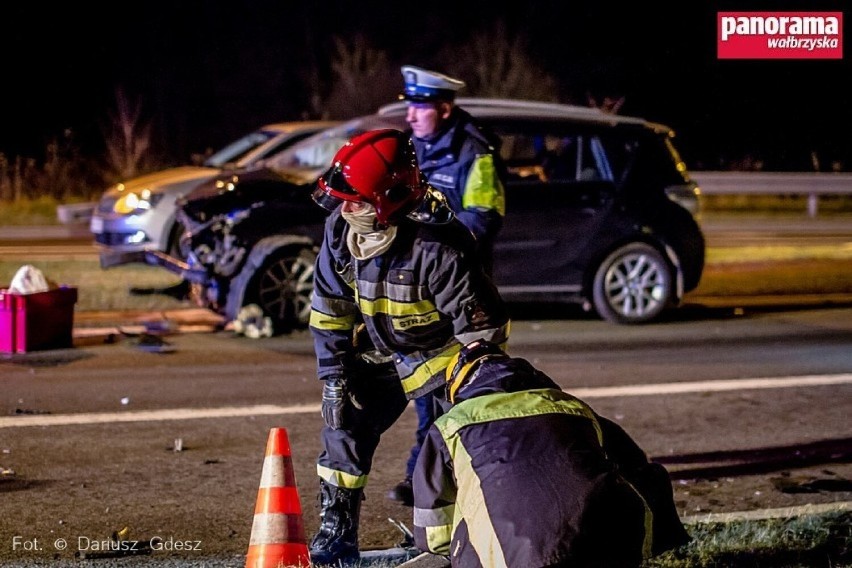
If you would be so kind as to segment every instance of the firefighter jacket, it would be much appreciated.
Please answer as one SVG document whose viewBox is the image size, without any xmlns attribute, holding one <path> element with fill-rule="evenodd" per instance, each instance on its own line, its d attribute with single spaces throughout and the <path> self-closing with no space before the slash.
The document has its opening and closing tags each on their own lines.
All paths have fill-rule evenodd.
<svg viewBox="0 0 852 568">
<path fill-rule="evenodd" d="M 481 249 L 490 257 L 494 237 L 502 224 L 502 219 L 505 214 L 505 196 L 502 178 L 504 169 L 495 144 L 478 128 L 470 114 L 458 107 L 454 107 L 445 127 L 428 139 L 412 137 L 420 169 L 432 187 L 444 193 L 450 207 L 459 219 L 474 235 L 480 243 Z"/>
<path fill-rule="evenodd" d="M 353 343 L 353 329 L 362 320 L 370 340 L 379 353 L 392 359 L 407 397 L 413 399 L 444 384 L 444 369 L 463 344 L 478 339 L 486 339 L 502 345 L 508 340 L 509 319 L 503 302 L 491 281 L 485 274 L 474 250 L 475 243 L 469 232 L 456 219 L 444 224 L 419 223 L 406 218 L 400 223 L 394 241 L 389 250 L 374 258 L 359 260 L 352 257 L 346 245 L 347 223 L 342 219 L 339 207 L 327 217 L 323 242 L 316 262 L 310 326 L 314 339 L 319 378 L 324 379 L 335 375 L 350 376 L 357 369 L 356 347 Z"/>
<path fill-rule="evenodd" d="M 553 381 L 521 358 L 498 357 L 485 360 L 456 394 L 456 404 L 432 425 L 421 448 L 413 479 L 415 542 L 420 549 L 449 557 L 453 566 L 534 568 L 555 565 L 587 567 L 636 567 L 661 548 L 653 545 L 653 508 L 636 487 L 619 472 L 619 458 L 607 454 L 604 441 L 611 423 L 602 420 L 586 403 L 562 391 Z M 675 513 L 677 538 L 665 542 L 670 547 L 689 540 L 677 517 L 668 476 L 652 490 L 664 493 L 652 503 L 665 502 Z M 628 438 L 628 452 L 644 453 Z"/>
</svg>

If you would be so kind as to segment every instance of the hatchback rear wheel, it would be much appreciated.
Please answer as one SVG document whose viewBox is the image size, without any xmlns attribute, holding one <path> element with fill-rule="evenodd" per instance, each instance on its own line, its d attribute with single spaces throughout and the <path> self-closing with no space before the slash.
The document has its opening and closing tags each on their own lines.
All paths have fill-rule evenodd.
<svg viewBox="0 0 852 568">
<path fill-rule="evenodd" d="M 605 320 L 616 323 L 643 323 L 656 319 L 671 302 L 673 297 L 673 277 L 668 264 L 662 254 L 648 243 L 635 242 L 618 248 L 603 261 L 595 273 L 592 292 L 595 310 Z"/>
</svg>

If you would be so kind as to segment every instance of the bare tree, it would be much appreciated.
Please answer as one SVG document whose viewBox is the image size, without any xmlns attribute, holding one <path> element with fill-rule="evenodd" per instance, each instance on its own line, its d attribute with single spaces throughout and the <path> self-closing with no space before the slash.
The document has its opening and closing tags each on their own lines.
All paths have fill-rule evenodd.
<svg viewBox="0 0 852 568">
<path fill-rule="evenodd" d="M 11 200 L 13 196 L 12 189 L 12 178 L 10 174 L 10 165 L 8 159 L 4 153 L 0 152 L 0 201 Z"/>
<path fill-rule="evenodd" d="M 401 88 L 401 81 L 398 68 L 390 64 L 386 53 L 372 47 L 364 36 L 358 35 L 353 40 L 348 42 L 340 38 L 334 38 L 334 54 L 332 60 L 333 79 L 330 90 L 325 102 L 325 108 L 329 118 L 348 118 L 373 112 L 381 105 L 392 102 Z"/>
<path fill-rule="evenodd" d="M 116 107 L 109 112 L 110 123 L 103 128 L 106 145 L 108 165 L 117 179 L 128 179 L 136 176 L 144 169 L 146 160 L 146 153 L 150 146 L 151 134 L 151 124 L 142 120 L 142 104 L 138 100 L 132 101 L 127 97 L 121 87 L 115 89 Z"/>
<path fill-rule="evenodd" d="M 491 29 L 475 33 L 465 45 L 451 46 L 440 54 L 442 60 L 447 62 L 446 69 L 448 73 L 465 81 L 466 87 L 463 93 L 470 96 L 516 98 L 545 101 L 558 101 L 557 81 L 530 56 L 526 40 L 521 36 L 512 36 L 502 22 L 497 22 Z"/>
<path fill-rule="evenodd" d="M 450 46 L 436 55 L 435 61 L 447 63 L 433 68 L 460 78 L 468 84 L 463 95 L 470 96 L 518 98 L 546 101 L 559 101 L 557 81 L 540 66 L 529 53 L 526 40 L 520 36 L 511 36 L 502 23 L 497 23 L 491 29 L 474 34 L 466 44 Z M 333 79 L 323 103 L 324 116 L 330 118 L 347 118 L 375 111 L 380 105 L 397 100 L 402 84 L 398 65 L 390 62 L 386 53 L 372 47 L 364 36 L 358 35 L 349 41 L 334 37 L 334 53 L 331 64 Z"/>
<path fill-rule="evenodd" d="M 590 107 L 599 109 L 605 112 L 613 114 L 618 114 L 626 99 L 624 95 L 617 97 L 609 95 L 605 95 L 599 99 L 590 93 L 587 93 L 587 102 Z"/>
<path fill-rule="evenodd" d="M 45 159 L 40 177 L 41 189 L 45 194 L 61 199 L 71 196 L 77 188 L 73 184 L 75 165 L 82 162 L 72 143 L 71 133 L 70 129 L 64 132 L 62 139 L 54 139 L 47 145 Z M 36 188 L 31 186 L 31 190 Z"/>
</svg>

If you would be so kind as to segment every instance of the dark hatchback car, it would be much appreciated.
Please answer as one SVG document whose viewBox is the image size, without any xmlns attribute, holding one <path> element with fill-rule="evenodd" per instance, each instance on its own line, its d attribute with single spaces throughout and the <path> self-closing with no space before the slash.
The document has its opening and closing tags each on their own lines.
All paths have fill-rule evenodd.
<svg viewBox="0 0 852 568">
<path fill-rule="evenodd" d="M 698 223 L 699 194 L 673 144 L 674 132 L 664 125 L 575 106 L 526 101 L 461 98 L 456 102 L 490 128 L 499 138 L 508 173 L 506 181 L 506 220 L 495 244 L 494 281 L 507 302 L 577 302 L 609 322 L 644 323 L 658 319 L 662 312 L 679 304 L 684 294 L 698 286 L 704 266 L 705 242 Z M 317 178 L 329 165 L 336 151 L 354 135 L 370 129 L 391 127 L 406 130 L 404 103 L 393 103 L 372 114 L 326 130 L 296 144 L 259 169 L 233 172 L 201 185 L 183 199 L 180 212 L 187 230 L 182 242 L 188 262 L 182 262 L 161 253 L 148 253 L 148 263 L 162 265 L 194 283 L 198 302 L 234 320 L 242 306 L 257 304 L 279 332 L 305 325 L 309 315 L 314 263 L 326 212 L 310 199 Z"/>
</svg>

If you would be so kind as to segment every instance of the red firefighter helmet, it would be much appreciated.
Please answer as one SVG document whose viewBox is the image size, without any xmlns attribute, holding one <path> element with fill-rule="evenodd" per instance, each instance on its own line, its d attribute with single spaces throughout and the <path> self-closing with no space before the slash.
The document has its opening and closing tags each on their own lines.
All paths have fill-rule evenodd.
<svg viewBox="0 0 852 568">
<path fill-rule="evenodd" d="M 409 137 L 401 131 L 389 129 L 367 131 L 354 137 L 338 151 L 333 160 L 331 168 L 318 179 L 318 186 L 313 195 L 315 201 L 327 209 L 334 209 L 342 201 L 368 202 L 375 208 L 377 221 L 383 225 L 393 225 L 423 202 L 427 192 L 427 185 L 421 176 L 416 160 L 414 149 Z"/>
</svg>

